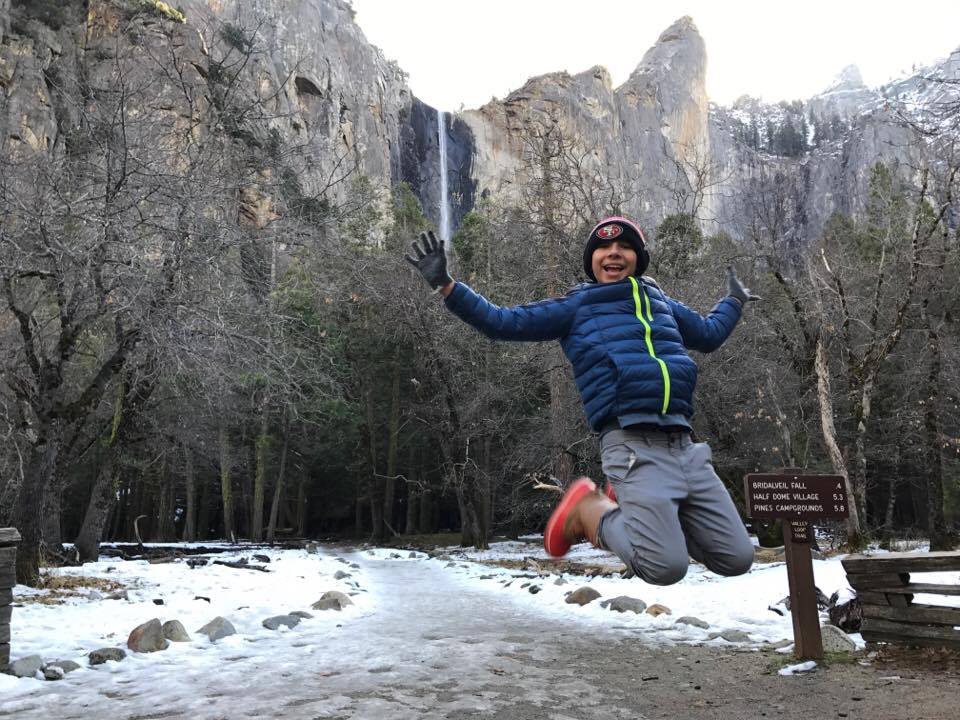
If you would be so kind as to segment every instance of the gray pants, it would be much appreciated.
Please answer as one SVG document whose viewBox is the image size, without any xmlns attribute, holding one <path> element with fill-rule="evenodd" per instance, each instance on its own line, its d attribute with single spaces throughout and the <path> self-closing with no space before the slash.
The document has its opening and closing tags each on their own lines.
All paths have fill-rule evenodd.
<svg viewBox="0 0 960 720">
<path fill-rule="evenodd" d="M 670 585 L 685 577 L 689 563 L 688 555 L 718 574 L 730 576 L 748 572 L 754 557 L 753 546 L 732 500 L 713 468 L 711 451 L 707 443 L 693 443 L 687 433 L 670 434 L 616 429 L 604 433 L 601 440 L 603 470 L 616 490 L 619 508 L 604 515 L 599 526 L 599 538 L 603 546 L 617 554 L 638 577 L 651 584 Z"/>
</svg>

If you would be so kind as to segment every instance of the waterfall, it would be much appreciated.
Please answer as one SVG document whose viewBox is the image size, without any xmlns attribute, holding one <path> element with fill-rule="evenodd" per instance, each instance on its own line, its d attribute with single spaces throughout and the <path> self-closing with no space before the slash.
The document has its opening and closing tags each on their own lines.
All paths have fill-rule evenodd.
<svg viewBox="0 0 960 720">
<path fill-rule="evenodd" d="M 440 216 L 439 233 L 442 241 L 450 241 L 450 213 L 448 191 L 447 158 L 447 139 L 445 130 L 444 111 L 438 110 L 437 117 L 439 140 L 440 170 Z"/>
</svg>

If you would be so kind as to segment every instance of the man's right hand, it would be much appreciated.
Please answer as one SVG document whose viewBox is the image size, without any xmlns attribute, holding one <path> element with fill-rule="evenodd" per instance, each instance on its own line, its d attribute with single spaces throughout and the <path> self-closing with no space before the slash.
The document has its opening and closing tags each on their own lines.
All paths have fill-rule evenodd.
<svg viewBox="0 0 960 720">
<path fill-rule="evenodd" d="M 437 239 L 433 231 L 420 232 L 420 243 L 412 242 L 411 246 L 416 256 L 405 255 L 405 259 L 417 269 L 434 290 L 442 290 L 453 284 L 453 279 L 448 272 L 444 241 Z"/>
</svg>

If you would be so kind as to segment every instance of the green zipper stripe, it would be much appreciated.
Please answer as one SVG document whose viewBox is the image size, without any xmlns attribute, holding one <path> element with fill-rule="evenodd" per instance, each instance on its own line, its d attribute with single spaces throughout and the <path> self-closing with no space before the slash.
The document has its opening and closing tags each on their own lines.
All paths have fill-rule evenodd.
<svg viewBox="0 0 960 720">
<path fill-rule="evenodd" d="M 633 290 L 633 295 L 636 311 L 636 316 L 644 326 L 645 334 L 645 341 L 649 355 L 659 364 L 664 382 L 664 395 L 661 414 L 666 414 L 669 405 L 670 395 L 670 379 L 667 367 L 664 361 L 656 356 L 652 341 L 652 330 L 647 317 L 651 323 L 653 319 L 651 311 L 649 298 L 644 290 L 643 298 L 645 302 L 641 302 L 638 281 L 633 277 L 629 277 Z M 644 315 L 644 303 L 646 307 L 647 319 Z"/>
</svg>

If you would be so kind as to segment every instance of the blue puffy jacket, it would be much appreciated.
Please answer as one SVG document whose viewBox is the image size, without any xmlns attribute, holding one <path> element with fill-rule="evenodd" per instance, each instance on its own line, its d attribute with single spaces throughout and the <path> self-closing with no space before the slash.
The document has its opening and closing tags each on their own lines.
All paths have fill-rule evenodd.
<svg viewBox="0 0 960 720">
<path fill-rule="evenodd" d="M 741 303 L 727 296 L 705 317 L 664 294 L 652 279 L 631 277 L 612 284 L 585 283 L 575 287 L 563 297 L 507 308 L 498 307 L 459 281 L 445 301 L 448 308 L 464 321 L 493 339 L 525 341 L 558 340 L 573 367 L 574 375 L 591 428 L 598 431 L 608 421 L 629 416 L 671 416 L 689 419 L 693 414 L 693 398 L 698 368 L 687 352 L 687 348 L 707 353 L 719 347 L 733 330 L 741 315 Z"/>
</svg>

